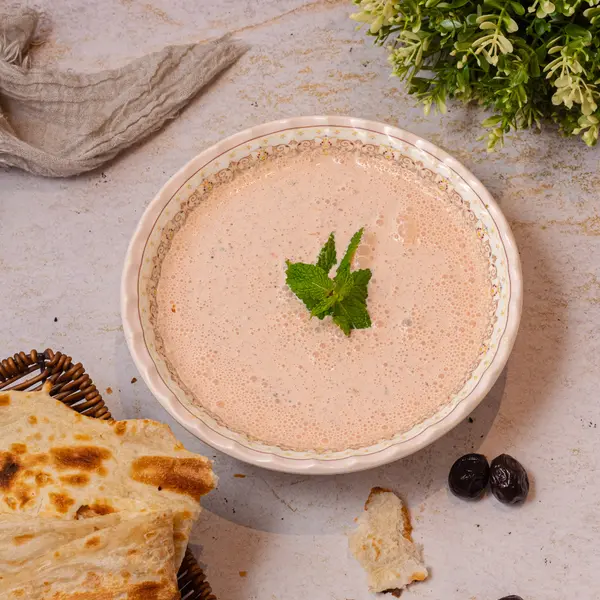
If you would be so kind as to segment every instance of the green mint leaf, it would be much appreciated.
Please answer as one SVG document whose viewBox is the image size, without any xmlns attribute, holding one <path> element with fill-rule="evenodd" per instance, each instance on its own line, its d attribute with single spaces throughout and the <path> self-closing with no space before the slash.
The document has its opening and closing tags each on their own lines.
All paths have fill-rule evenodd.
<svg viewBox="0 0 600 600">
<path fill-rule="evenodd" d="M 333 306 L 333 319 L 348 336 L 351 329 L 362 329 L 371 327 L 371 320 L 367 309 L 366 302 L 368 295 L 368 289 L 367 287 L 372 275 L 370 269 L 364 269 L 351 273 L 353 284 L 347 295 Z"/>
<path fill-rule="evenodd" d="M 337 314 L 339 315 L 333 315 L 333 320 L 342 330 L 346 335 L 346 336 L 350 336 L 351 330 L 351 326 L 349 320 L 345 316 Z"/>
<path fill-rule="evenodd" d="M 288 260 L 286 274 L 286 283 L 294 293 L 306 306 L 311 311 L 315 307 L 332 293 L 334 288 L 334 283 L 322 269 L 315 265 L 300 263 L 290 263 Z"/>
<path fill-rule="evenodd" d="M 287 261 L 286 282 L 295 295 L 304 303 L 311 313 L 311 317 L 315 316 L 321 320 L 330 315 L 333 320 L 348 337 L 353 329 L 361 329 L 371 327 L 371 321 L 367 309 L 368 285 L 372 275 L 370 269 L 351 270 L 351 264 L 362 237 L 362 228 L 352 237 L 343 259 L 339 264 L 333 280 L 327 275 L 337 260 L 334 233 L 330 234 L 329 238 L 321 250 L 316 264 L 294 263 Z"/>
<path fill-rule="evenodd" d="M 319 254 L 316 266 L 320 267 L 327 275 L 331 269 L 337 262 L 334 233 L 332 232 Z"/>
<path fill-rule="evenodd" d="M 352 274 L 353 278 L 353 282 L 355 286 L 364 287 L 365 293 L 365 300 L 368 294 L 367 290 L 367 286 L 372 276 L 372 273 L 370 269 L 362 269 L 353 272 Z"/>
<path fill-rule="evenodd" d="M 330 296 L 325 298 L 311 310 L 311 316 L 317 316 L 322 318 L 327 315 L 332 311 L 330 310 L 337 301 L 338 303 L 338 298 L 334 291 Z"/>
<path fill-rule="evenodd" d="M 340 326 L 345 331 L 346 335 L 350 335 L 346 329 L 363 329 L 371 327 L 371 322 L 366 305 L 363 301 L 358 300 L 354 298 L 349 297 L 344 300 L 334 305 L 332 314 L 334 322 Z"/>
<path fill-rule="evenodd" d="M 353 274 L 347 266 L 338 269 L 334 278 L 335 288 L 335 293 L 338 300 L 341 300 L 347 296 L 354 284 Z"/>
<path fill-rule="evenodd" d="M 315 315 L 319 320 L 323 320 L 326 316 L 328 316 L 332 315 L 334 309 L 330 308 L 324 311 L 319 314 Z"/>
<path fill-rule="evenodd" d="M 360 243 L 364 230 L 364 228 L 362 228 L 354 234 L 351 239 L 348 247 L 345 254 L 338 267 L 338 272 L 346 268 L 350 269 L 353 258 Z"/>
</svg>

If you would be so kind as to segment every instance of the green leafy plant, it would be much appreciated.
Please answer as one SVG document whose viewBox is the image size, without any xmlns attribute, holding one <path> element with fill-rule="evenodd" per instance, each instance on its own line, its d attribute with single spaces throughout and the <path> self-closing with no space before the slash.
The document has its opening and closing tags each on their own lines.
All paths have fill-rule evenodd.
<svg viewBox="0 0 600 600">
<path fill-rule="evenodd" d="M 504 135 L 512 130 L 540 127 L 543 119 L 553 120 L 565 135 L 580 135 L 588 146 L 597 144 L 600 124 L 600 91 L 600 0 L 353 0 L 361 9 L 351 17 L 365 26 L 378 44 L 387 46 L 394 75 L 408 82 L 408 91 L 423 102 L 426 114 L 433 108 L 445 114 L 447 98 L 455 98 L 465 102 L 476 102 L 495 113 L 482 123 L 488 129 L 487 142 L 489 151 L 503 144 Z"/>
<path fill-rule="evenodd" d="M 316 264 L 294 263 L 287 261 L 286 283 L 294 293 L 306 306 L 312 315 L 322 320 L 327 316 L 331 316 L 334 322 L 349 336 L 352 329 L 362 329 L 371 327 L 370 317 L 367 310 L 368 285 L 372 274 L 369 269 L 351 270 L 351 264 L 364 232 L 362 228 L 352 237 L 345 254 L 339 264 L 334 277 L 330 278 L 329 273 L 337 261 L 334 232 L 331 234 L 319 254 Z"/>
</svg>

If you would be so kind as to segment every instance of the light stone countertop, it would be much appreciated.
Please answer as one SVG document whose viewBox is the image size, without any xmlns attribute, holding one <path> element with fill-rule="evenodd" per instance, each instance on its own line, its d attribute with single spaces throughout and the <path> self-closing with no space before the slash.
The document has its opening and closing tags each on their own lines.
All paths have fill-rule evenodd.
<svg viewBox="0 0 600 600">
<path fill-rule="evenodd" d="M 353 10 L 349 2 L 318 0 L 60 0 L 37 0 L 53 22 L 48 43 L 36 50 L 35 62 L 86 71 L 116 65 L 166 44 L 210 38 L 231 30 L 252 45 L 250 51 L 161 132 L 99 171 L 70 180 L 44 180 L 16 171 L 0 172 L 0 354 L 50 347 L 66 351 L 84 363 L 117 417 L 147 417 L 167 421 L 189 449 L 211 455 L 222 483 L 204 502 L 206 509 L 194 532 L 194 546 L 219 600 L 368 600 L 365 575 L 348 553 L 346 537 L 372 486 L 381 485 L 400 491 L 412 510 L 416 540 L 423 544 L 432 579 L 407 591 L 405 599 L 458 600 L 495 600 L 507 594 L 519 594 L 526 600 L 594 599 L 600 597 L 600 447 L 600 363 L 600 152 L 551 132 L 511 136 L 506 149 L 488 157 L 478 138 L 481 110 L 452 104 L 445 118 L 425 117 L 397 80 L 390 79 L 385 50 L 373 46 L 346 16 Z M 372 471 L 344 476 L 308 478 L 274 473 L 242 464 L 203 445 L 170 419 L 141 381 L 125 346 L 119 310 L 120 272 L 128 241 L 146 205 L 172 173 L 207 146 L 248 126 L 283 117 L 312 114 L 344 114 L 382 121 L 409 129 L 452 153 L 479 177 L 495 196 L 512 225 L 522 256 L 525 286 L 523 319 L 517 343 L 504 375 L 472 417 L 434 445 L 408 459 Z M 530 499 L 522 509 L 506 509 L 491 498 L 472 505 L 450 497 L 444 484 L 453 459 L 474 448 L 492 457 L 506 450 L 527 466 L 533 482 Z"/>
</svg>

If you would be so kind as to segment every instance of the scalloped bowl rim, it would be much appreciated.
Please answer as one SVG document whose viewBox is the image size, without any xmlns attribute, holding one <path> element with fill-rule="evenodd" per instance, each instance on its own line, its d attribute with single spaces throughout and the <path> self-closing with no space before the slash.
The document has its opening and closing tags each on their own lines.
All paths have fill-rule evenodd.
<svg viewBox="0 0 600 600">
<path fill-rule="evenodd" d="M 149 204 L 139 222 L 129 245 L 124 265 L 121 284 L 121 308 L 124 332 L 130 352 L 142 377 L 152 393 L 171 416 L 194 435 L 211 446 L 239 460 L 273 470 L 293 473 L 312 474 L 327 474 L 346 473 L 363 470 L 389 463 L 412 454 L 434 442 L 466 418 L 485 397 L 501 373 L 508 359 L 517 335 L 522 309 L 522 277 L 520 260 L 516 244 L 508 223 L 495 201 L 480 181 L 453 157 L 429 142 L 405 130 L 373 121 L 350 117 L 328 116 L 312 116 L 278 120 L 249 128 L 226 138 L 204 150 L 173 175 Z M 251 448 L 216 431 L 190 412 L 162 380 L 146 345 L 138 312 L 139 302 L 138 275 L 143 257 L 145 244 L 156 221 L 156 217 L 177 192 L 200 167 L 229 149 L 250 140 L 284 129 L 305 128 L 310 127 L 352 127 L 363 130 L 368 130 L 402 140 L 423 151 L 456 173 L 481 200 L 494 221 L 506 253 L 510 287 L 509 311 L 505 330 L 493 359 L 470 395 L 458 402 L 451 412 L 413 437 L 372 453 L 338 458 L 304 458 L 282 455 Z"/>
</svg>

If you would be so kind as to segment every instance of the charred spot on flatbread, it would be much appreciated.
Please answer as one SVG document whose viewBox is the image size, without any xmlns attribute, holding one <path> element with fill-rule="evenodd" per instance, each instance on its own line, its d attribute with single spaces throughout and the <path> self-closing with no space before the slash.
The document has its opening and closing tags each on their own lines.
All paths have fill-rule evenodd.
<svg viewBox="0 0 600 600">
<path fill-rule="evenodd" d="M 27 452 L 27 448 L 26 444 L 18 443 L 14 443 L 10 445 L 10 451 L 16 454 L 21 455 L 19 454 L 24 454 Z"/>
<path fill-rule="evenodd" d="M 31 502 L 35 500 L 36 493 L 34 488 L 23 483 L 19 483 L 15 488 L 15 496 L 18 502 L 19 508 L 23 509 L 25 507 Z"/>
<path fill-rule="evenodd" d="M 117 435 L 124 435 L 127 429 L 127 422 L 125 421 L 117 421 L 113 423 L 112 423 L 114 430 Z"/>
<path fill-rule="evenodd" d="M 85 547 L 88 548 L 95 548 L 101 545 L 101 541 L 99 536 L 92 536 L 87 539 L 85 543 Z"/>
<path fill-rule="evenodd" d="M 10 398 L 9 394 L 3 393 L 4 394 L 0 394 L 0 407 L 9 406 L 11 401 Z"/>
<path fill-rule="evenodd" d="M 50 453 L 54 466 L 60 470 L 78 470 L 92 472 L 96 472 L 100 474 L 105 474 L 103 462 L 111 458 L 112 454 L 108 449 L 96 446 L 67 446 L 63 447 L 55 447 L 50 449 Z"/>
<path fill-rule="evenodd" d="M 36 473 L 35 478 L 36 483 L 39 487 L 43 487 L 53 482 L 52 478 L 49 474 L 42 471 L 40 471 Z"/>
<path fill-rule="evenodd" d="M 20 546 L 30 541 L 34 538 L 34 534 L 22 534 L 24 535 L 14 536 L 13 541 L 14 545 L 19 546 Z"/>
<path fill-rule="evenodd" d="M 96 573 L 90 570 L 87 574 L 85 579 L 82 584 L 84 588 L 96 588 L 102 585 L 102 578 Z M 87 542 L 86 545 L 87 547 Z"/>
<path fill-rule="evenodd" d="M 70 496 L 66 493 L 49 493 L 49 499 L 56 509 L 58 513 L 64 514 L 68 513 L 69 509 L 75 504 L 75 500 Z"/>
<path fill-rule="evenodd" d="M 21 460 L 25 461 L 27 467 L 39 466 L 48 464 L 49 458 L 47 454 L 41 453 L 34 454 L 29 454 Z"/>
<path fill-rule="evenodd" d="M 202 458 L 176 458 L 164 456 L 143 456 L 134 460 L 131 467 L 131 477 L 136 481 L 162 489 L 190 496 L 196 500 L 211 491 L 214 487 L 210 462 Z"/>
<path fill-rule="evenodd" d="M 5 452 L 0 452 L 0 489 L 5 490 L 9 490 L 13 485 L 22 466 L 15 455 L 13 453 Z"/>
<path fill-rule="evenodd" d="M 106 515 L 116 512 L 114 508 L 107 504 L 99 503 L 95 503 L 90 505 L 83 505 L 78 508 L 75 515 L 75 519 L 83 519 Z"/>
<path fill-rule="evenodd" d="M 84 473 L 82 474 L 77 474 L 61 476 L 60 480 L 63 484 L 72 486 L 81 487 L 86 486 L 90 481 L 90 476 Z"/>
<path fill-rule="evenodd" d="M 180 594 L 172 592 L 172 588 L 169 582 L 163 579 L 159 582 L 143 582 L 132 587 L 127 596 L 127 600 L 175 600 Z M 169 596 L 165 595 L 165 592 L 171 592 Z"/>
</svg>

